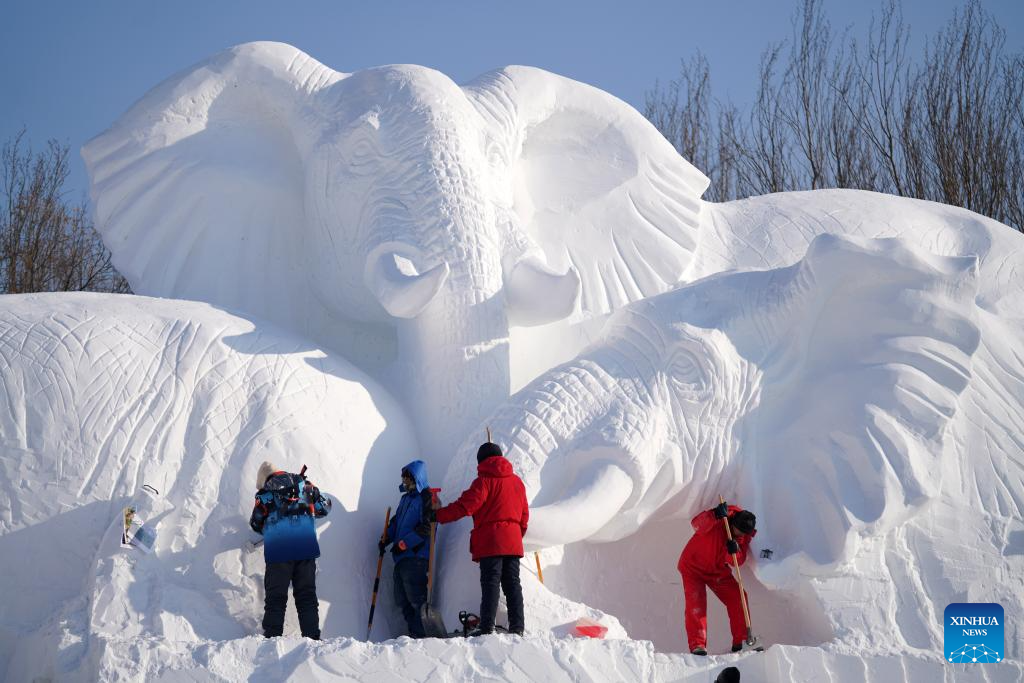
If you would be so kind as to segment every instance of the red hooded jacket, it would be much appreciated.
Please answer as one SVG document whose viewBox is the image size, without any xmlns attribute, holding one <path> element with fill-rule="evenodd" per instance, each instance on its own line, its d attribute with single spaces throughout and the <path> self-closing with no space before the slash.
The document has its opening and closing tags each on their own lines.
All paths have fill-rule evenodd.
<svg viewBox="0 0 1024 683">
<path fill-rule="evenodd" d="M 705 510 L 690 520 L 695 532 L 681 553 L 677 566 L 680 573 L 684 573 L 708 580 L 731 574 L 732 560 L 726 549 L 727 537 L 722 519 L 715 519 L 713 510 Z M 736 539 L 739 547 L 737 558 L 740 565 L 745 563 L 750 542 L 757 533 L 755 529 L 751 534 L 743 535 Z M 729 518 L 743 509 L 737 506 L 728 505 Z"/>
<path fill-rule="evenodd" d="M 439 523 L 449 523 L 469 515 L 473 517 L 474 527 L 470 537 L 470 551 L 474 562 L 482 558 L 506 555 L 523 557 L 524 553 L 522 539 L 527 529 L 529 513 L 524 484 L 514 473 L 510 462 L 502 456 L 491 456 L 478 464 L 478 476 L 456 501 L 437 510 L 436 517 Z"/>
</svg>

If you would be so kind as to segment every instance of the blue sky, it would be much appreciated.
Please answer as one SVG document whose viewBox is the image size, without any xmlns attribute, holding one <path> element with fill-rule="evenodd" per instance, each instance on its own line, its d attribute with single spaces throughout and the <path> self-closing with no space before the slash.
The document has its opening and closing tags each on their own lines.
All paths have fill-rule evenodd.
<svg viewBox="0 0 1024 683">
<path fill-rule="evenodd" d="M 335 1 L 274 2 L 229 0 L 159 2 L 21 0 L 4 8 L 0 34 L 0 140 L 6 141 L 25 125 L 34 146 L 52 137 L 69 144 L 74 152 L 70 188 L 74 198 L 85 195 L 87 181 L 77 148 L 103 130 L 147 90 L 171 74 L 231 45 L 254 40 L 276 40 L 291 43 L 332 68 L 348 72 L 380 64 L 415 63 L 437 68 L 459 82 L 508 63 L 542 67 L 600 87 L 638 107 L 657 80 L 666 81 L 675 76 L 680 60 L 701 51 L 709 58 L 715 93 L 745 102 L 755 85 L 759 57 L 768 44 L 788 38 L 796 0 L 742 0 L 713 2 L 628 0 L 475 2 L 465 0 L 402 2 L 379 0 L 362 3 Z M 901 4 L 917 45 L 941 27 L 962 3 L 956 0 L 907 0 Z M 880 1 L 822 0 L 832 26 L 863 34 Z M 983 0 L 983 6 L 1007 32 L 1011 50 L 1024 50 L 1024 0 Z"/>
</svg>

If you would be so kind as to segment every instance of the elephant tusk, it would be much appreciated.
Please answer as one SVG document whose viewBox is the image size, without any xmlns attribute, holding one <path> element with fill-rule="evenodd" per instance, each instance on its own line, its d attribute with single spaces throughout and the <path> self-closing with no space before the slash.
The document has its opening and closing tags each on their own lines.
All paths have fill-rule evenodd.
<svg viewBox="0 0 1024 683">
<path fill-rule="evenodd" d="M 414 318 L 420 314 L 434 298 L 447 280 L 450 270 L 447 263 L 443 262 L 421 274 L 410 259 L 396 252 L 386 252 L 370 260 L 365 276 L 366 285 L 386 311 L 392 316 L 400 318 Z"/>
<path fill-rule="evenodd" d="M 531 326 L 545 324 L 566 318 L 575 310 L 581 291 L 581 281 L 577 270 L 571 266 L 563 273 L 556 273 L 534 255 L 530 255 L 517 262 L 511 270 L 505 282 L 505 295 L 510 325 Z"/>
<path fill-rule="evenodd" d="M 596 534 L 619 513 L 633 492 L 633 480 L 620 466 L 604 463 L 587 470 L 575 479 L 575 492 L 558 502 L 531 509 L 529 526 L 523 542 L 528 550 L 535 550 L 589 539 Z"/>
</svg>

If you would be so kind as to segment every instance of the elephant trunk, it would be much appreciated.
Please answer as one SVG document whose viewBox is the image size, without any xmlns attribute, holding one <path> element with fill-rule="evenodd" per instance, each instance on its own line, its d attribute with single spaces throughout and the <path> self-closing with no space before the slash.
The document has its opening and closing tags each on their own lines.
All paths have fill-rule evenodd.
<svg viewBox="0 0 1024 683">
<path fill-rule="evenodd" d="M 488 411 L 509 395 L 509 359 L 504 307 L 499 291 L 481 300 L 478 291 L 449 291 L 443 292 L 418 318 L 400 322 L 398 340 L 400 353 L 407 368 L 399 379 L 404 397 L 416 424 L 424 456 L 447 464 L 460 442 L 483 421 Z M 476 441 L 484 441 L 481 433 Z"/>
<path fill-rule="evenodd" d="M 522 390 L 516 401 L 501 408 L 489 420 L 494 440 L 504 445 L 516 472 L 523 478 L 531 504 L 531 523 L 525 540 L 531 548 L 554 546 L 594 537 L 617 514 L 629 504 L 643 475 L 634 450 L 646 433 L 646 392 L 639 386 L 632 389 L 633 405 L 623 401 L 622 373 L 607 369 L 622 367 L 616 362 L 609 364 L 610 356 L 599 360 L 584 358 L 555 370 Z M 472 438 L 463 446 L 460 459 L 449 472 L 448 484 L 466 485 L 475 470 L 472 454 L 476 450 Z"/>
<path fill-rule="evenodd" d="M 483 197 L 481 180 L 463 175 L 453 175 L 437 171 L 430 194 L 437 200 L 421 206 L 424 224 L 429 226 L 424 252 L 435 255 L 434 260 L 447 263 L 450 271 L 436 294 L 415 318 L 398 320 L 399 356 L 405 364 L 396 383 L 411 411 L 421 441 L 422 455 L 447 464 L 459 445 L 510 392 L 510 369 L 508 347 L 508 321 L 502 287 L 501 258 L 492 209 Z M 453 163 L 438 163 L 438 169 L 450 168 Z"/>
</svg>

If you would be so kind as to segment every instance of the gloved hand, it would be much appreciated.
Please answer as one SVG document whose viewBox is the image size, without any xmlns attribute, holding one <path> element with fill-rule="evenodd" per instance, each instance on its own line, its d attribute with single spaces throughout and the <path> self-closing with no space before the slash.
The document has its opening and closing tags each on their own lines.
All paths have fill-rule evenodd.
<svg viewBox="0 0 1024 683">
<path fill-rule="evenodd" d="M 723 502 L 716 506 L 713 510 L 714 515 L 716 519 L 720 519 L 724 518 L 728 516 L 728 508 L 727 503 Z"/>
<path fill-rule="evenodd" d="M 739 549 L 739 545 L 735 540 L 729 539 L 726 543 L 726 547 L 727 551 L 730 555 L 734 555 L 738 553 Z"/>
<path fill-rule="evenodd" d="M 436 508 L 428 507 L 425 511 L 424 515 L 428 523 L 432 523 L 436 521 L 436 511 L 435 513 Z"/>
<path fill-rule="evenodd" d="M 382 554 L 386 551 L 387 543 L 383 535 L 379 538 L 378 547 L 380 554 Z"/>
<path fill-rule="evenodd" d="M 429 538 L 430 534 L 430 524 L 426 522 L 420 522 L 414 529 L 415 533 L 424 538 Z"/>
</svg>

